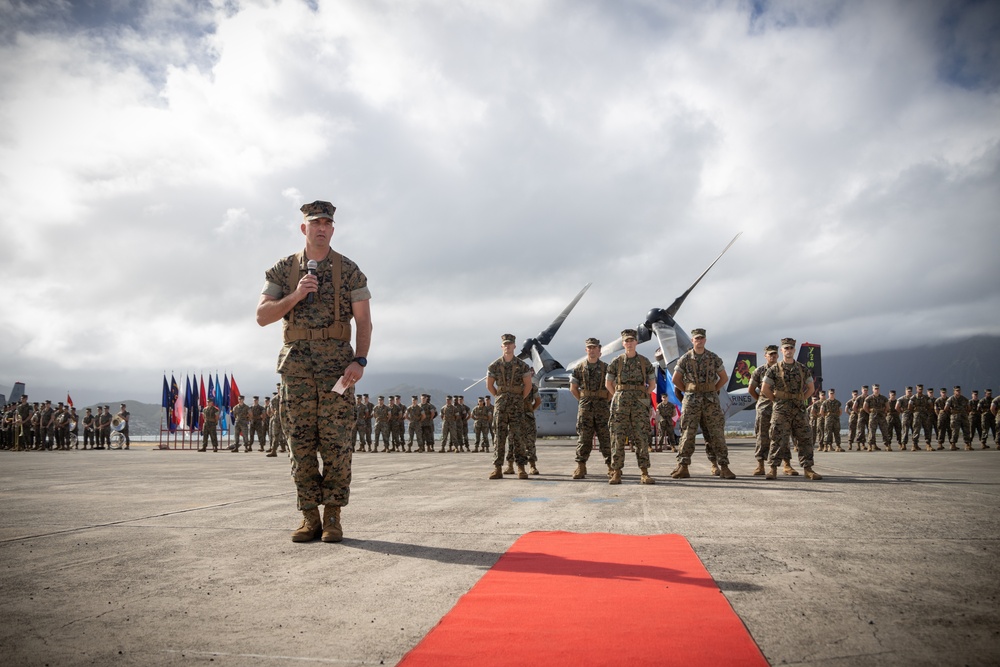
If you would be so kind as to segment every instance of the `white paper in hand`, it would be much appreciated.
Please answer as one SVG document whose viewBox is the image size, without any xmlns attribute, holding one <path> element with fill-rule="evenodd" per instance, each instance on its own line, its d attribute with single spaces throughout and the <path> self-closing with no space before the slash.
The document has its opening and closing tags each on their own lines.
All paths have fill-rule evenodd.
<svg viewBox="0 0 1000 667">
<path fill-rule="evenodd" d="M 342 395 L 349 387 L 347 382 L 342 375 L 337 382 L 331 390 L 332 391 Z"/>
</svg>

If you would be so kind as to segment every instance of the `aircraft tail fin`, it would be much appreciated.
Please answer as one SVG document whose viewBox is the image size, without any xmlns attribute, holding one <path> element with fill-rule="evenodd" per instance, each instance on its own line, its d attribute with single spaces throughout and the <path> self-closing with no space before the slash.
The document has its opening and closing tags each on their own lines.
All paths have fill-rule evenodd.
<svg viewBox="0 0 1000 667">
<path fill-rule="evenodd" d="M 822 390 L 822 382 L 821 345 L 803 342 L 800 347 L 797 360 L 808 368 L 811 372 L 814 380 L 815 390 L 817 393 Z"/>
<path fill-rule="evenodd" d="M 751 377 L 757 365 L 757 356 L 755 352 L 742 351 L 738 353 L 726 392 L 733 392 L 740 389 L 744 389 L 748 388 Z"/>
</svg>

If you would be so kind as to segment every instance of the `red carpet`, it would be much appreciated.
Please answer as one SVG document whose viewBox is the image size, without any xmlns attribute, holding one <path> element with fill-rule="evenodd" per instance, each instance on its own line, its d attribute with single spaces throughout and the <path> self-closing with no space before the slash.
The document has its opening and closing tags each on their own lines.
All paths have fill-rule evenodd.
<svg viewBox="0 0 1000 667">
<path fill-rule="evenodd" d="M 399 664 L 406 667 L 456 665 L 483 667 L 504 665 L 585 666 L 684 665 L 688 667 L 728 665 L 768 665 L 766 659 L 686 540 L 680 535 L 638 536 L 557 532 L 536 532 L 523 535 Z"/>
</svg>

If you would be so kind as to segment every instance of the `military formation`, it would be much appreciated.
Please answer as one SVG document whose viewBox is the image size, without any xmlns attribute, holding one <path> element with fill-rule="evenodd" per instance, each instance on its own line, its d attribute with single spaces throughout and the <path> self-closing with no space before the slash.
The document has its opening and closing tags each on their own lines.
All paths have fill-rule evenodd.
<svg viewBox="0 0 1000 667">
<path fill-rule="evenodd" d="M 93 408 L 86 408 L 81 416 L 74 406 L 59 402 L 55 405 L 49 400 L 31 403 L 27 394 L 21 396 L 19 402 L 6 405 L 0 411 L 0 449 L 16 451 L 49 451 L 129 449 L 131 444 L 129 429 L 130 414 L 125 403 L 121 404 L 118 412 L 113 414 L 109 405 L 97 406 L 95 415 Z"/>
</svg>

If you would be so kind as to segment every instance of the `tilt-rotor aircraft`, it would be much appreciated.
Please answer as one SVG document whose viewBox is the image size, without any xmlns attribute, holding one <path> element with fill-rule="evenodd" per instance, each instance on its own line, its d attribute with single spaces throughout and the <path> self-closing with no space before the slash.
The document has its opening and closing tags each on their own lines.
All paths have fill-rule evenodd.
<svg viewBox="0 0 1000 667">
<path fill-rule="evenodd" d="M 25 385 L 23 382 L 15 382 L 12 388 L 9 400 L 2 394 L 0 394 L 0 406 L 6 405 L 9 403 L 15 403 L 19 402 L 21 397 L 24 393 Z"/>
</svg>

